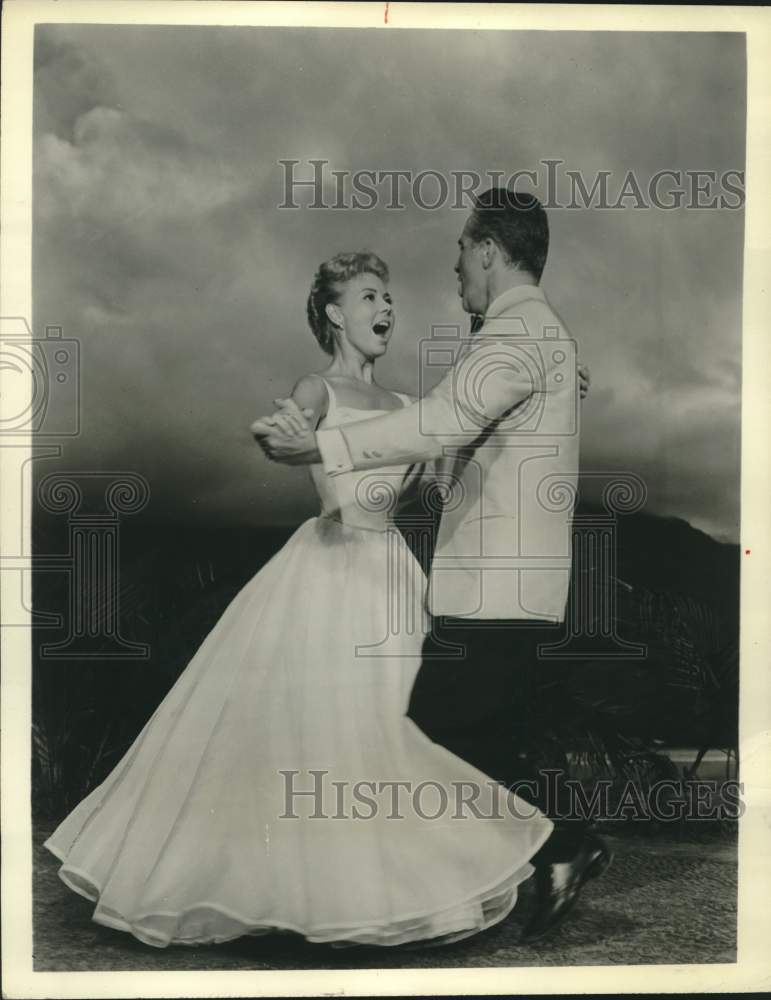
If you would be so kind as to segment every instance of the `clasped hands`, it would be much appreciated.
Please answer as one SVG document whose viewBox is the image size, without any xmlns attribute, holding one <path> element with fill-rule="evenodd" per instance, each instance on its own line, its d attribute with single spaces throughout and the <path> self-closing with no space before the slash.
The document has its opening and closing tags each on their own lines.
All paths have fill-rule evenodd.
<svg viewBox="0 0 771 1000">
<path fill-rule="evenodd" d="M 313 415 L 313 411 L 309 409 L 301 409 L 292 398 L 279 399 L 273 401 L 278 408 L 272 415 L 260 418 L 251 425 L 250 430 L 266 456 L 272 461 L 276 461 L 291 465 L 309 464 L 321 460 L 317 446 L 315 433 L 309 422 Z"/>
</svg>

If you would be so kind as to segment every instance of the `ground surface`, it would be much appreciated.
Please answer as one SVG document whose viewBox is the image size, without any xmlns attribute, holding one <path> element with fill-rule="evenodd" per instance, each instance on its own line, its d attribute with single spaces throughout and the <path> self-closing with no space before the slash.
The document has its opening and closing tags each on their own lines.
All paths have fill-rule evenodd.
<svg viewBox="0 0 771 1000">
<path fill-rule="evenodd" d="M 534 966 L 735 962 L 737 869 L 735 839 L 724 832 L 673 837 L 669 832 L 652 837 L 618 832 L 607 838 L 616 856 L 612 866 L 599 880 L 586 887 L 574 912 L 555 940 L 532 947 L 518 943 L 524 914 L 531 900 L 529 883 L 524 887 L 515 912 L 499 926 L 459 944 L 441 948 L 417 950 L 363 949 L 334 950 L 285 935 L 245 938 L 218 946 L 191 948 L 179 946 L 162 950 L 146 947 L 127 934 L 102 927 L 90 921 L 93 904 L 67 889 L 57 876 L 58 861 L 40 846 L 51 829 L 50 825 L 38 828 L 35 835 L 34 912 L 34 958 L 36 971 L 117 970 L 232 970 Z"/>
</svg>

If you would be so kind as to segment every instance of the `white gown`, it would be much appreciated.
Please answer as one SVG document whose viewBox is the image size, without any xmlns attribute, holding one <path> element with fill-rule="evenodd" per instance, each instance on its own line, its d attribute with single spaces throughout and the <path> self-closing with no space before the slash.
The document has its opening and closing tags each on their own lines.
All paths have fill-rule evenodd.
<svg viewBox="0 0 771 1000">
<path fill-rule="evenodd" d="M 95 902 L 94 921 L 130 933 L 150 946 L 207 944 L 275 930 L 295 931 L 314 943 L 388 945 L 444 942 L 469 936 L 502 920 L 515 905 L 518 885 L 533 872 L 529 860 L 551 833 L 551 821 L 429 738 L 405 714 L 424 638 L 424 576 L 403 538 L 388 522 L 388 499 L 404 468 L 329 477 L 313 466 L 312 475 L 321 499 L 321 515 L 304 522 L 284 547 L 241 589 L 113 772 L 74 809 L 44 844 L 62 863 L 58 874 L 70 888 Z M 327 426 L 383 413 L 338 407 L 331 388 Z M 459 805 L 458 788 L 477 788 L 476 810 Z M 322 795 L 290 795 L 316 788 Z"/>
</svg>

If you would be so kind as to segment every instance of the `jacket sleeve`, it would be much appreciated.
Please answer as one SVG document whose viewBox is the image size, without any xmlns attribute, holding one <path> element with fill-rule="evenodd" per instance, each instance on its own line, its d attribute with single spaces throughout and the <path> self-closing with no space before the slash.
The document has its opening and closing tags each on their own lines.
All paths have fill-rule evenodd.
<svg viewBox="0 0 771 1000">
<path fill-rule="evenodd" d="M 445 447 L 461 447 L 470 445 L 493 423 L 538 390 L 516 347 L 501 338 L 484 342 L 465 355 L 426 396 L 409 406 L 385 415 L 318 432 L 317 438 L 325 469 L 331 474 L 355 469 L 359 470 L 425 461 L 441 456 Z M 348 458 L 341 457 L 341 440 L 345 443 Z"/>
</svg>

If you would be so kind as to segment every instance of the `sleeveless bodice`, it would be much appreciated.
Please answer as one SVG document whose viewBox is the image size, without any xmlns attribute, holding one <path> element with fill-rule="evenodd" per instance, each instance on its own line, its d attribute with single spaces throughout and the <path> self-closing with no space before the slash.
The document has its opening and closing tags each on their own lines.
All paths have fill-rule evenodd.
<svg viewBox="0 0 771 1000">
<path fill-rule="evenodd" d="M 349 526 L 382 532 L 387 529 L 389 517 L 394 511 L 405 472 L 410 466 L 404 465 L 342 473 L 335 476 L 328 476 L 321 465 L 312 465 L 310 469 L 312 480 L 321 502 L 321 516 L 331 518 Z M 379 416 L 391 411 L 380 409 L 370 410 L 339 405 L 333 388 L 325 378 L 329 400 L 327 413 L 320 424 L 320 428 L 338 426 Z M 410 399 L 400 393 L 395 393 L 405 406 Z"/>
</svg>

